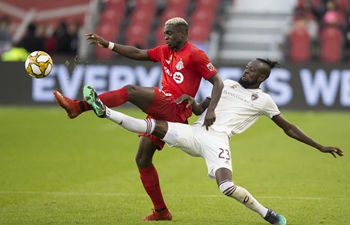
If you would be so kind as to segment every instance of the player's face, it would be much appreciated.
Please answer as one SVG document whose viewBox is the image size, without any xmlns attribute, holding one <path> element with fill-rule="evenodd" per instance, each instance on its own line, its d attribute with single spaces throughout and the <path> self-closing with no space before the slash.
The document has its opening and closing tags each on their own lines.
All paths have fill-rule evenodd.
<svg viewBox="0 0 350 225">
<path fill-rule="evenodd" d="M 166 25 L 164 28 L 164 33 L 166 44 L 172 49 L 180 50 L 178 49 L 181 48 L 183 43 L 183 36 L 180 30 L 178 29 L 173 25 Z"/>
<path fill-rule="evenodd" d="M 260 84 L 259 80 L 260 74 L 258 69 L 259 63 L 259 61 L 255 60 L 253 60 L 247 64 L 246 68 L 245 68 L 243 76 L 239 79 L 239 83 L 245 88 L 258 88 Z"/>
</svg>

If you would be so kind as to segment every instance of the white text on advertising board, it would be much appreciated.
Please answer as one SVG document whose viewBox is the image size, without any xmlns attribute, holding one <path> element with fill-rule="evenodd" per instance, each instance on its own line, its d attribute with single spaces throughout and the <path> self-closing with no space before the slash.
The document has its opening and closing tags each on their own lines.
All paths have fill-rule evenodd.
<svg viewBox="0 0 350 225">
<path fill-rule="evenodd" d="M 53 91 L 58 88 L 62 93 L 70 98 L 75 99 L 81 92 L 83 86 L 88 84 L 93 86 L 98 93 L 118 89 L 128 84 L 144 86 L 149 87 L 156 86 L 160 87 L 161 70 L 161 66 L 155 66 L 148 69 L 143 66 L 135 66 L 117 65 L 113 66 L 103 65 L 91 65 L 87 66 L 79 65 L 71 71 L 63 64 L 56 65 L 50 75 L 44 79 L 33 79 L 32 99 L 36 102 L 54 102 Z M 272 97 L 279 106 L 288 105 L 292 100 L 296 92 L 302 92 L 303 97 L 308 106 L 313 106 L 320 104 L 330 107 L 337 102 L 344 107 L 350 107 L 350 70 L 332 70 L 328 72 L 320 68 L 314 72 L 308 69 L 300 69 L 298 74 L 292 74 L 288 69 L 278 68 L 272 71 L 270 76 L 263 84 L 261 88 Z M 243 75 L 243 69 L 238 67 L 222 67 L 217 70 L 223 80 L 228 79 L 238 80 Z M 207 81 L 202 81 L 200 88 L 197 95 L 197 99 L 203 99 L 211 93 L 212 85 Z M 297 76 L 299 84 L 292 86 L 291 83 L 292 76 Z"/>
</svg>

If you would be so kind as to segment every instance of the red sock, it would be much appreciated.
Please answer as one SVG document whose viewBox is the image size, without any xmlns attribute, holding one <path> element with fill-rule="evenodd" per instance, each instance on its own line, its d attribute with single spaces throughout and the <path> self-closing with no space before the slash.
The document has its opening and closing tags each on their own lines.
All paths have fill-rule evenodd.
<svg viewBox="0 0 350 225">
<path fill-rule="evenodd" d="M 144 187 L 146 191 L 150 197 L 154 206 L 154 209 L 159 209 L 166 208 L 166 204 L 165 204 L 161 190 L 159 183 L 159 178 L 156 169 L 152 163 L 152 166 L 147 168 L 141 169 L 139 169 L 140 177 Z"/>
<path fill-rule="evenodd" d="M 106 106 L 111 108 L 116 107 L 125 103 L 129 100 L 129 95 L 127 90 L 123 87 L 122 89 L 116 90 L 111 91 L 100 94 L 99 97 L 101 100 Z M 88 103 L 84 100 L 82 100 L 80 104 L 83 104 L 84 106 L 83 112 L 84 111 L 91 110 L 91 108 Z"/>
</svg>

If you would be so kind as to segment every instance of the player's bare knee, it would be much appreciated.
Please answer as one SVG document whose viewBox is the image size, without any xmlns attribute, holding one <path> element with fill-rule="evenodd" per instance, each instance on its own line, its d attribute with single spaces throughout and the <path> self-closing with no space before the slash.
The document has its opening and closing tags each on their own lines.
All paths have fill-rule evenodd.
<svg viewBox="0 0 350 225">
<path fill-rule="evenodd" d="M 228 196 L 232 196 L 232 195 L 236 189 L 237 187 L 234 185 L 233 181 L 229 180 L 224 180 L 226 181 L 223 181 L 218 185 L 220 190 L 224 195 Z"/>
<path fill-rule="evenodd" d="M 152 152 L 148 151 L 147 151 L 144 149 L 139 149 L 136 155 L 135 160 L 138 167 L 139 168 L 146 168 L 152 165 L 152 160 L 153 156 Z"/>
<path fill-rule="evenodd" d="M 139 168 L 146 168 L 152 165 L 152 158 L 147 157 L 143 157 L 139 155 L 136 155 L 135 160 L 138 167 Z"/>
<path fill-rule="evenodd" d="M 152 134 L 160 138 L 161 139 L 163 139 L 168 130 L 168 123 L 165 121 L 157 120 L 156 123 L 155 128 Z"/>
</svg>

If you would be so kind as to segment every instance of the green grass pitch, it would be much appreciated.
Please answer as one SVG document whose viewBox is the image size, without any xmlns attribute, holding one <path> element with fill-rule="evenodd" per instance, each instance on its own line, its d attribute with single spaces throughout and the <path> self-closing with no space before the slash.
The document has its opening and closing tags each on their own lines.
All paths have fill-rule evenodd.
<svg viewBox="0 0 350 225">
<path fill-rule="evenodd" d="M 234 200 L 221 194 L 214 181 L 208 178 L 204 159 L 191 157 L 176 149 L 167 147 L 161 152 L 157 152 L 154 158 L 154 163 L 158 170 L 165 199 L 173 215 L 173 222 L 141 222 L 140 218 L 151 213 L 152 205 L 141 184 L 134 159 L 138 143 L 137 135 L 124 130 L 110 121 L 97 118 L 92 112 L 86 113 L 73 120 L 67 119 L 62 109 L 57 106 L 44 108 L 2 107 L 0 113 L 0 225 L 9 225 L 89 224 L 114 225 L 155 224 L 214 225 L 219 224 L 262 225 L 267 223 L 256 214 Z M 285 111 L 283 115 L 306 132 L 311 137 L 322 144 L 339 146 L 344 151 L 345 157 L 334 159 L 331 155 L 323 154 L 312 148 L 289 138 L 267 118 L 263 117 L 243 134 L 235 136 L 231 139 L 234 183 L 247 189 L 264 205 L 272 208 L 286 217 L 289 224 L 300 225 L 343 225 L 350 224 L 350 139 L 350 112 L 303 112 Z M 133 108 L 120 108 L 120 111 L 139 118 L 144 118 L 144 114 Z"/>
</svg>

